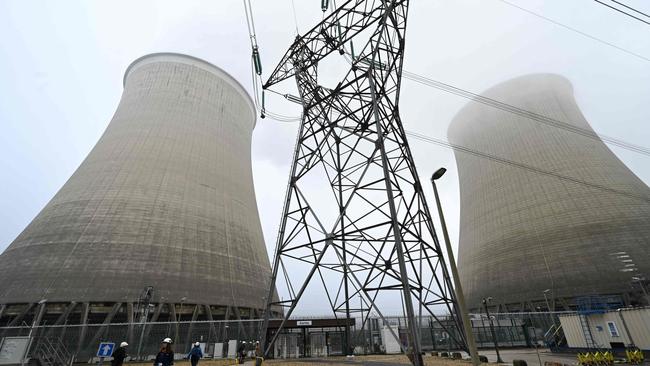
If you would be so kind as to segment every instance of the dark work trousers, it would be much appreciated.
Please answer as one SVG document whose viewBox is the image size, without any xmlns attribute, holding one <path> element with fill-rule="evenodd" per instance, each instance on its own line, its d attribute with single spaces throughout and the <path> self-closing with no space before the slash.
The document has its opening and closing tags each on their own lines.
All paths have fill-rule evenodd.
<svg viewBox="0 0 650 366">
<path fill-rule="evenodd" d="M 191 366 L 197 366 L 199 361 L 199 357 L 192 357 L 190 358 L 191 364 Z"/>
</svg>

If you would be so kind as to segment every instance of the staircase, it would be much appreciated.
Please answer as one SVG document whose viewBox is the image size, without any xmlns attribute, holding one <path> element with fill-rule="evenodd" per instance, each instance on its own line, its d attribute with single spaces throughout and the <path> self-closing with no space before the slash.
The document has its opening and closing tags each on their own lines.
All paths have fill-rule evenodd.
<svg viewBox="0 0 650 366">
<path fill-rule="evenodd" d="M 72 355 L 59 338 L 54 338 L 44 337 L 39 339 L 35 350 L 33 356 L 43 366 L 68 366 L 72 365 L 73 359 Z"/>
<path fill-rule="evenodd" d="M 591 330 L 589 326 L 589 322 L 587 316 L 584 314 L 579 314 L 579 318 L 582 330 L 586 343 L 588 349 L 594 349 L 598 347 L 594 341 L 593 336 Z"/>
<path fill-rule="evenodd" d="M 544 335 L 544 339 L 545 343 L 551 350 L 560 348 L 566 345 L 566 338 L 563 330 L 561 324 L 553 324 Z"/>
</svg>

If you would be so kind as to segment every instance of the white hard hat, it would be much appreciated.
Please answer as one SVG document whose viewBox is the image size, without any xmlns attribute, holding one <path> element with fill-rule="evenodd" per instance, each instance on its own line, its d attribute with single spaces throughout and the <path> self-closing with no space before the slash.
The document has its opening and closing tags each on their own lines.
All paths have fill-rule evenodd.
<svg viewBox="0 0 650 366">
<path fill-rule="evenodd" d="M 128 343 L 126 342 L 121 342 L 120 345 L 120 347 L 127 347 L 128 345 Z"/>
<path fill-rule="evenodd" d="M 241 342 L 244 344 L 247 342 L 245 341 Z"/>
<path fill-rule="evenodd" d="M 196 343 L 193 345 L 198 346 L 201 344 L 199 342 L 194 342 Z"/>
<path fill-rule="evenodd" d="M 164 343 L 171 343 L 169 344 L 173 343 L 171 338 L 168 337 L 166 338 L 161 342 Z"/>
</svg>

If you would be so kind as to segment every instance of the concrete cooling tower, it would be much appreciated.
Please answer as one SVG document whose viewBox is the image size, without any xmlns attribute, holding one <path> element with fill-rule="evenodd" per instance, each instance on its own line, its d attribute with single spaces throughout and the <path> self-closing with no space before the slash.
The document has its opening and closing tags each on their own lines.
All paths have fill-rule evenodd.
<svg viewBox="0 0 650 366">
<path fill-rule="evenodd" d="M 251 169 L 251 140 L 256 118 L 254 105 L 246 91 L 235 79 L 219 68 L 200 59 L 180 54 L 162 53 L 144 56 L 132 63 L 125 73 L 123 94 L 112 120 L 96 145 L 63 187 L 0 256 L 0 326 L 26 323 L 69 324 L 133 321 L 134 308 L 148 285 L 154 288 L 142 300 L 153 304 L 151 321 L 174 321 L 184 314 L 184 320 L 256 317 L 265 305 L 270 268 L 257 209 Z"/>
<path fill-rule="evenodd" d="M 644 275 L 650 275 L 650 189 L 625 166 L 594 133 L 574 100 L 573 89 L 569 81 L 557 75 L 539 74 L 515 78 L 491 88 L 481 95 L 569 124 L 562 128 L 551 126 L 532 119 L 473 102 L 462 109 L 450 125 L 448 136 L 451 143 L 519 163 L 535 169 L 527 169 L 457 150 L 455 154 L 459 173 L 461 205 L 460 217 L 459 268 L 463 288 L 467 296 L 468 307 L 478 309 L 484 297 L 492 297 L 495 304 L 505 305 L 508 311 L 547 309 L 545 295 L 551 309 L 560 310 L 578 308 L 587 301 L 622 305 L 641 302 L 642 284 L 634 281 Z"/>
</svg>

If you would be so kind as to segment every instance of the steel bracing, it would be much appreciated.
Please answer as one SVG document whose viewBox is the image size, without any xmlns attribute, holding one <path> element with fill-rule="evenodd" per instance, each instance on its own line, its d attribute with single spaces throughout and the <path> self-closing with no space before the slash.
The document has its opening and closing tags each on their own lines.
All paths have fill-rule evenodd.
<svg viewBox="0 0 650 366">
<path fill-rule="evenodd" d="M 351 313 L 361 314 L 364 325 L 372 311 L 383 318 L 388 304 L 403 297 L 403 308 L 409 324 L 408 344 L 401 347 L 419 356 L 420 352 L 417 315 L 430 316 L 437 320 L 437 314 L 454 314 L 456 330 L 447 333 L 463 335 L 452 286 L 399 114 L 399 97 L 409 0 L 351 0 L 339 7 L 314 28 L 296 39 L 264 86 L 266 90 L 283 81 L 295 76 L 303 108 L 303 115 L 298 135 L 273 263 L 273 272 L 262 335 L 267 355 L 279 333 L 279 329 L 266 343 L 266 327 L 271 307 L 280 305 L 285 307 L 281 329 L 312 284 L 324 287 L 324 301 L 328 302 L 335 316 L 350 317 Z M 318 84 L 318 62 L 335 51 L 342 53 L 344 43 L 367 36 L 367 42 L 342 81 L 332 90 Z M 281 301 L 272 301 L 278 278 L 283 279 L 290 297 Z M 414 357 L 414 364 L 421 364 L 421 357 Z M 350 344 L 350 334 L 346 330 L 346 340 Z"/>
</svg>

